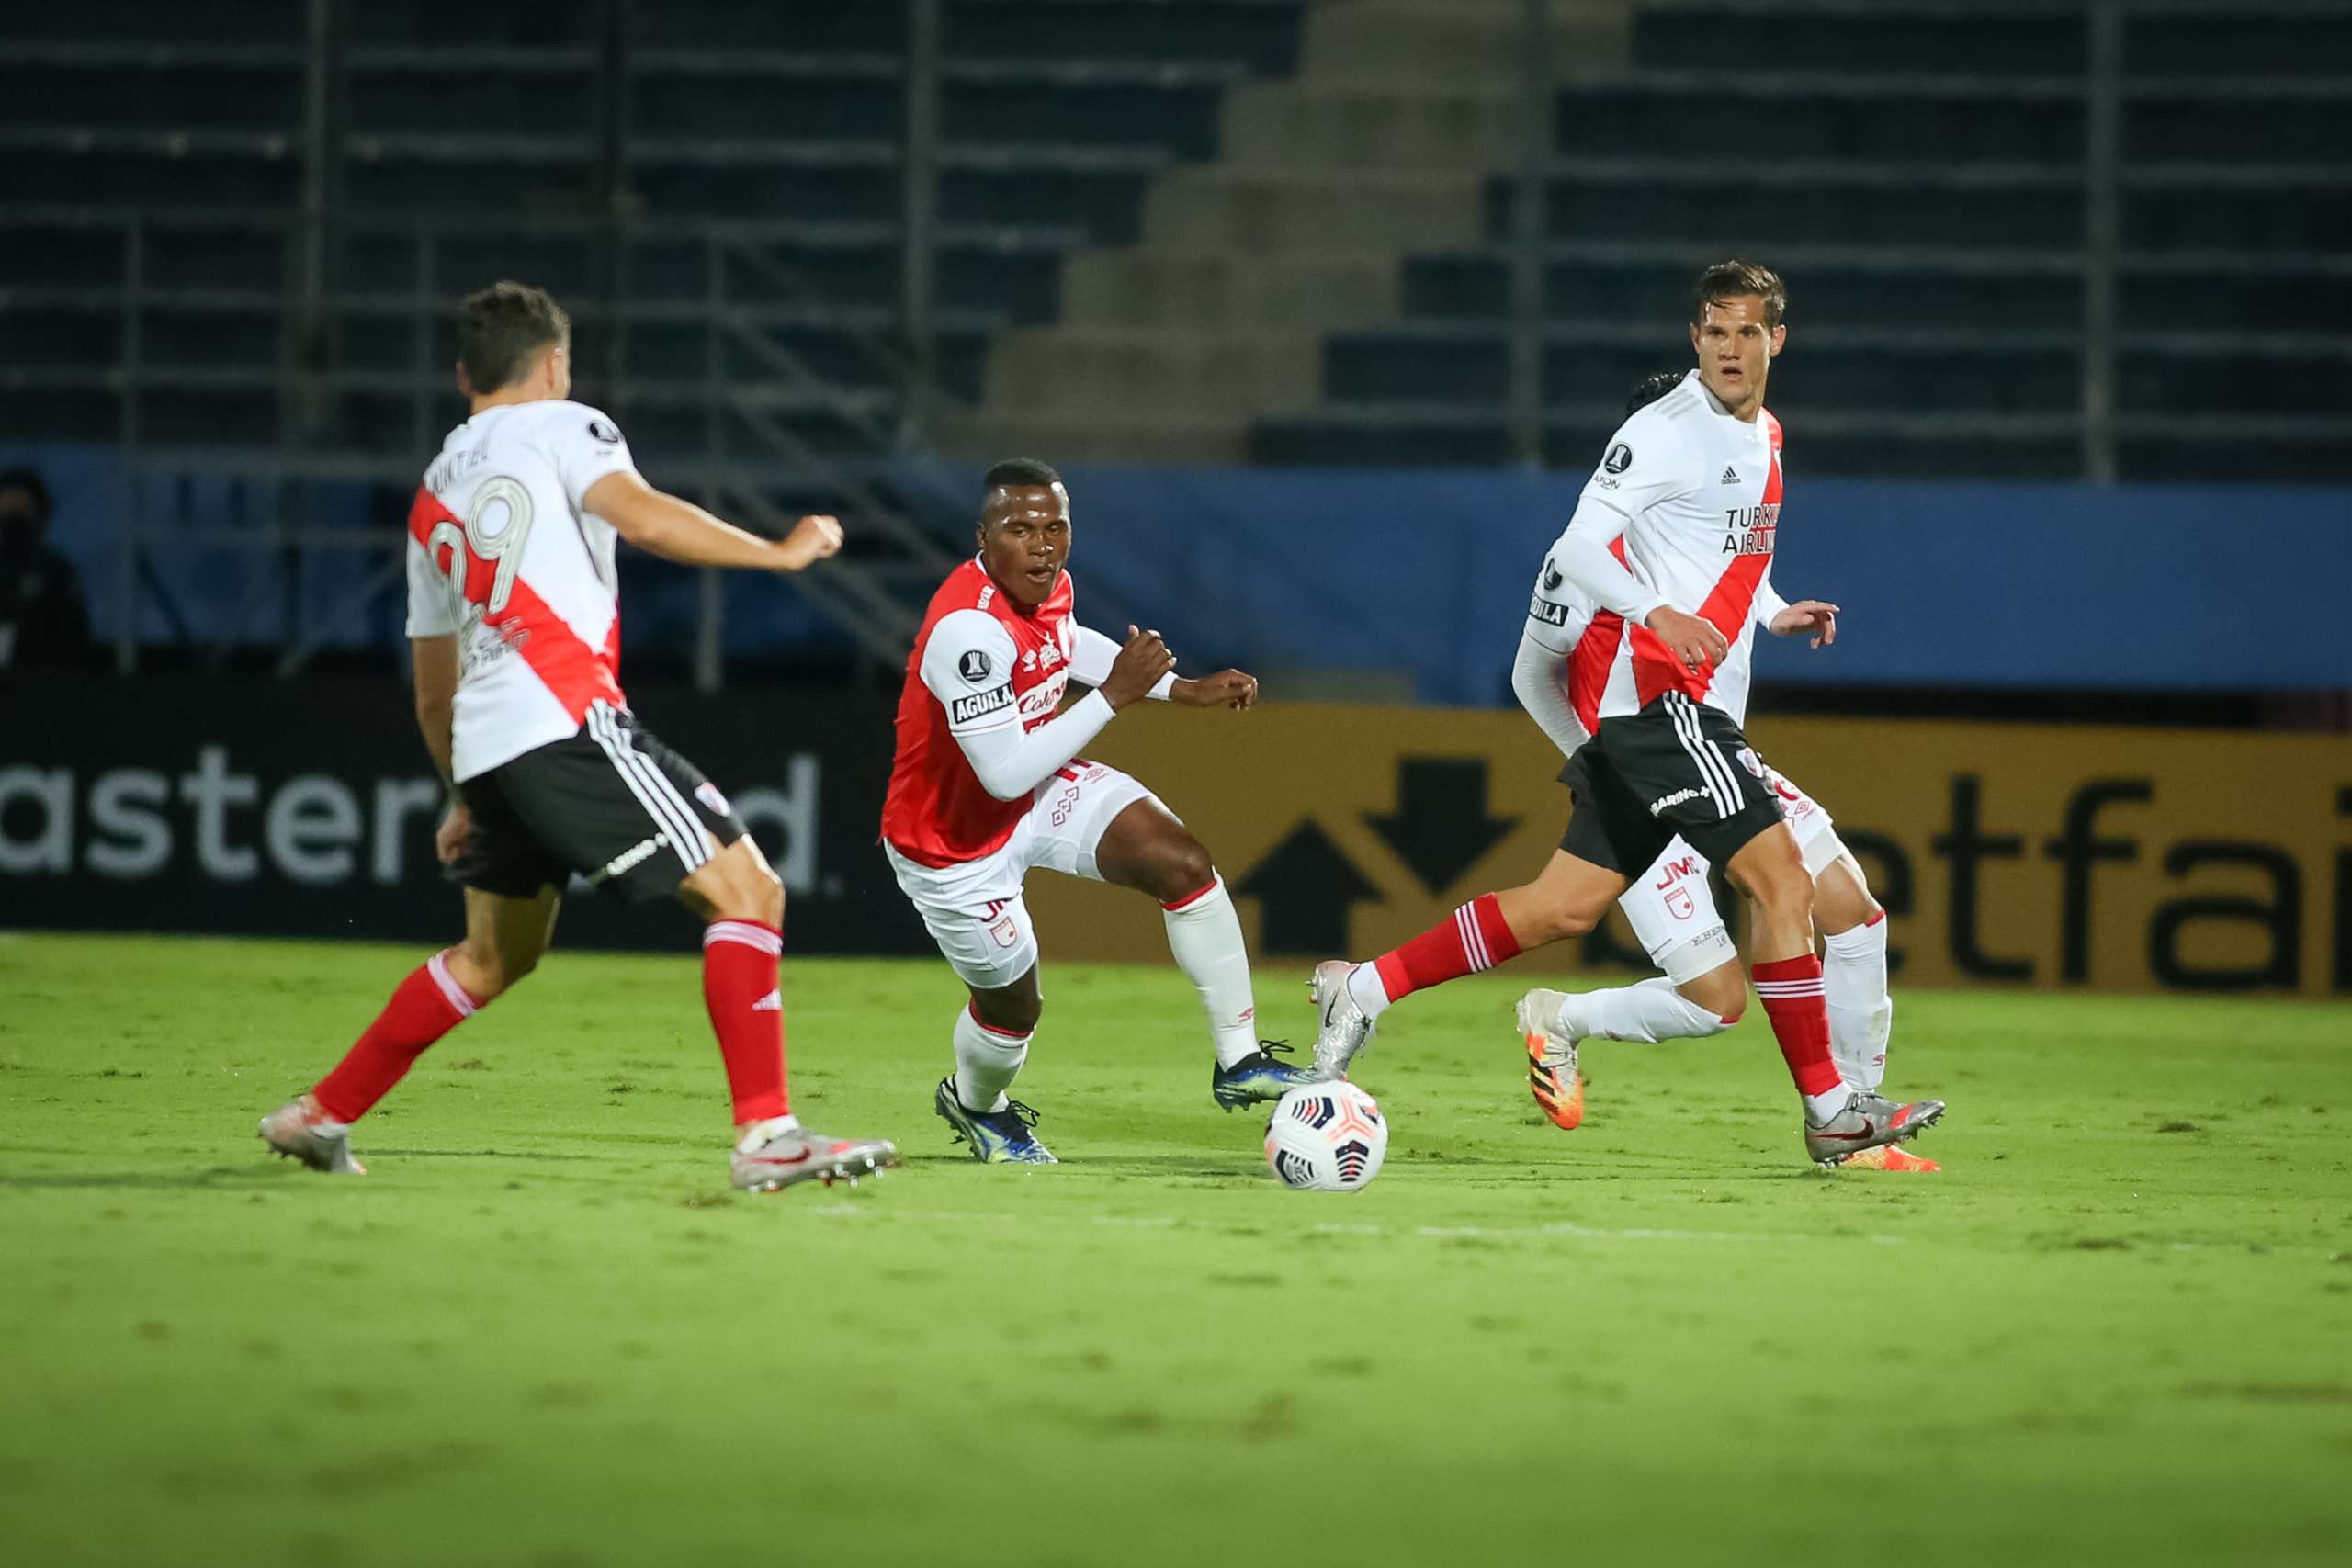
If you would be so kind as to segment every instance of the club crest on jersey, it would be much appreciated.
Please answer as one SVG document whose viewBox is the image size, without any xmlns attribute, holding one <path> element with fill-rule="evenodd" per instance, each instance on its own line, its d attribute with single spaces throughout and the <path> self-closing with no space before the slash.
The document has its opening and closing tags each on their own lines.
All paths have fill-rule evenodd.
<svg viewBox="0 0 2352 1568">
<path fill-rule="evenodd" d="M 694 792 L 696 799 L 715 816 L 725 817 L 731 815 L 731 807 L 726 796 L 710 782 L 707 780 L 697 784 Z"/>
<path fill-rule="evenodd" d="M 1760 759 L 1751 747 L 1743 746 L 1736 754 L 1738 761 L 1751 774 L 1761 780 L 1766 776 L 1765 770 Z"/>
<path fill-rule="evenodd" d="M 1012 705 L 1013 698 L 1011 686 L 1007 682 L 986 692 L 957 698 L 950 705 L 950 719 L 954 724 L 964 724 Z"/>
<path fill-rule="evenodd" d="M 591 418 L 587 424 L 588 433 L 594 440 L 605 445 L 617 445 L 622 441 L 621 434 L 614 424 L 602 418 Z"/>
<path fill-rule="evenodd" d="M 965 651 L 958 659 L 957 669 L 962 679 L 968 683 L 977 685 L 986 681 L 993 671 L 992 660 L 985 651 L 977 649 Z"/>
<path fill-rule="evenodd" d="M 1605 456 L 1602 467 L 1607 474 L 1621 475 L 1630 468 L 1634 460 L 1633 450 L 1628 444 L 1621 441 L 1611 446 Z"/>
</svg>

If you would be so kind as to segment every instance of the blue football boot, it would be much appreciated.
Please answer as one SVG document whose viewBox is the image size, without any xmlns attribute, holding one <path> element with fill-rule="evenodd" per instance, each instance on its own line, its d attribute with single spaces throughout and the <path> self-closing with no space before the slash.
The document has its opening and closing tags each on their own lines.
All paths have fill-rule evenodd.
<svg viewBox="0 0 2352 1568">
<path fill-rule="evenodd" d="M 961 1105 L 952 1077 L 941 1081 L 934 1097 L 935 1112 L 949 1123 L 956 1140 L 967 1144 L 974 1159 L 986 1163 L 1056 1164 L 1059 1161 L 1032 1134 L 1039 1114 L 1025 1103 L 1008 1099 L 1004 1111 L 978 1113 Z"/>
<path fill-rule="evenodd" d="M 1289 1089 L 1317 1081 L 1309 1070 L 1275 1060 L 1274 1053 L 1288 1055 L 1292 1048 L 1284 1042 L 1261 1040 L 1259 1051 L 1228 1067 L 1219 1066 L 1213 1070 L 1212 1093 L 1216 1104 L 1228 1112 L 1244 1105 L 1277 1101 Z"/>
</svg>

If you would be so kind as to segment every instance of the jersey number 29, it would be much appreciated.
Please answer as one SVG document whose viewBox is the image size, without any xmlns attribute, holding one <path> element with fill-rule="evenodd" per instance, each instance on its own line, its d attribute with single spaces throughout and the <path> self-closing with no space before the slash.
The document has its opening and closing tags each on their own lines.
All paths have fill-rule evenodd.
<svg viewBox="0 0 2352 1568">
<path fill-rule="evenodd" d="M 444 545 L 449 548 L 446 570 L 456 613 L 462 619 L 469 607 L 466 588 L 469 574 L 469 556 L 496 568 L 483 612 L 492 616 L 503 612 L 511 597 L 534 514 L 531 494 L 520 481 L 501 475 L 483 481 L 477 490 L 463 527 L 447 520 L 435 525 L 425 542 L 430 558 L 439 563 Z"/>
</svg>

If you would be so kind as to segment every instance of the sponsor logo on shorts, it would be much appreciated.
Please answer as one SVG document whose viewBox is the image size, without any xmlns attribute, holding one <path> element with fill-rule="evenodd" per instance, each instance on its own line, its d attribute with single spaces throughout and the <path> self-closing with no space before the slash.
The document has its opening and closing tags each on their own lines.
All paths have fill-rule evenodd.
<svg viewBox="0 0 2352 1568">
<path fill-rule="evenodd" d="M 986 681 L 992 672 L 992 661 L 986 651 L 979 649 L 968 649 L 959 657 L 957 667 L 959 675 L 968 683 L 977 685 Z"/>
<path fill-rule="evenodd" d="M 1656 818 L 1665 810 L 1693 799 L 1702 798 L 1707 792 L 1695 788 L 1685 788 L 1651 802 L 1648 808 Z"/>
<path fill-rule="evenodd" d="M 697 800 L 715 816 L 724 817 L 731 815 L 731 807 L 727 797 L 711 782 L 704 781 L 697 785 L 694 792 Z"/>
<path fill-rule="evenodd" d="M 624 874 L 643 862 L 671 841 L 667 833 L 658 833 L 651 838 L 640 841 L 609 861 L 588 879 L 593 883 L 597 883 Z"/>
<path fill-rule="evenodd" d="M 989 691 L 956 699 L 950 705 L 951 723 L 963 724 L 1012 705 L 1013 698 L 1011 686 L 1007 682 Z"/>
</svg>

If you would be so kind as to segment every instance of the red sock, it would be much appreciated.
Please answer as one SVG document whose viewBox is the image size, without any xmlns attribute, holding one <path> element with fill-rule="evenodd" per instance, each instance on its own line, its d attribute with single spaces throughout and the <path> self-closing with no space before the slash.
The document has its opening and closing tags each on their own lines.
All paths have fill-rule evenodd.
<svg viewBox="0 0 2352 1568">
<path fill-rule="evenodd" d="M 1795 1084 L 1803 1095 L 1825 1094 L 1838 1088 L 1842 1080 L 1832 1058 L 1821 962 L 1816 954 L 1807 953 L 1794 958 L 1753 964 L 1750 975 Z"/>
<path fill-rule="evenodd" d="M 727 919 L 707 926 L 704 940 L 704 988 L 707 1006 L 723 1057 L 737 1125 L 788 1114 L 779 975 L 781 931 L 764 923 Z"/>
<path fill-rule="evenodd" d="M 472 997 L 448 972 L 446 950 L 404 977 L 383 1010 L 334 1069 L 313 1088 L 312 1096 L 322 1111 L 335 1122 L 351 1122 L 362 1116 L 398 1083 L 425 1049 L 486 1004 Z"/>
<path fill-rule="evenodd" d="M 1520 946 L 1499 911 L 1497 897 L 1487 893 L 1461 907 L 1434 927 L 1374 960 L 1382 986 L 1391 1003 L 1416 990 L 1492 967 L 1519 954 Z"/>
</svg>

